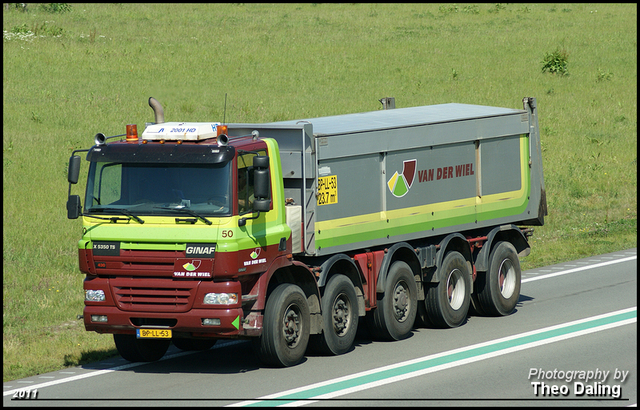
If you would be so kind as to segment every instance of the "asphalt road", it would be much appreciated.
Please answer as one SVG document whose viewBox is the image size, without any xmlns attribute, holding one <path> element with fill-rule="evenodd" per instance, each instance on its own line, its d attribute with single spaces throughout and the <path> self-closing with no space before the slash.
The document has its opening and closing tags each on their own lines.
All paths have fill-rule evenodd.
<svg viewBox="0 0 640 410">
<path fill-rule="evenodd" d="M 520 301 L 514 314 L 500 318 L 471 316 L 463 326 L 455 329 L 417 328 L 407 340 L 393 342 L 372 341 L 365 330 L 360 331 L 353 350 L 339 357 L 307 356 L 304 362 L 291 368 L 277 369 L 263 367 L 253 354 L 249 343 L 244 341 L 220 342 L 209 351 L 196 353 L 182 352 L 172 346 L 163 360 L 153 363 L 130 363 L 118 358 L 4 383 L 3 406 L 277 406 L 515 406 L 628 406 L 637 404 L 637 252 L 635 248 L 523 272 Z"/>
</svg>

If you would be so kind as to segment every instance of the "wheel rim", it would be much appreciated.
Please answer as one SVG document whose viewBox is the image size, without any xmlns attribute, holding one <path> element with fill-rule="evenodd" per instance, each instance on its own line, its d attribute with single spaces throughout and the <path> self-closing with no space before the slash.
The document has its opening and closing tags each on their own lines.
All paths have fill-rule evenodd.
<svg viewBox="0 0 640 410">
<path fill-rule="evenodd" d="M 395 317 L 398 322 L 404 322 L 409 315 L 410 309 L 410 291 L 406 283 L 401 281 L 396 284 L 394 291 L 394 296 L 393 305 L 394 309 Z"/>
<path fill-rule="evenodd" d="M 336 297 L 334 301 L 332 310 L 333 314 L 333 326 L 335 334 L 339 336 L 344 336 L 348 331 L 351 324 L 349 318 L 350 308 L 350 304 L 348 299 L 345 294 L 341 294 Z"/>
<path fill-rule="evenodd" d="M 501 264 L 499 270 L 498 278 L 500 291 L 503 297 L 509 299 L 513 294 L 515 289 L 516 283 L 516 275 L 515 268 L 512 263 L 509 259 L 504 259 Z"/>
<path fill-rule="evenodd" d="M 297 305 L 289 305 L 285 311 L 283 319 L 283 333 L 288 347 L 293 348 L 297 345 L 300 339 L 301 326 L 300 323 L 300 310 Z"/>
<path fill-rule="evenodd" d="M 459 269 L 453 269 L 449 274 L 447 280 L 447 295 L 449 303 L 452 309 L 457 310 L 461 308 L 464 303 L 465 293 L 466 290 L 464 281 L 463 274 Z"/>
</svg>

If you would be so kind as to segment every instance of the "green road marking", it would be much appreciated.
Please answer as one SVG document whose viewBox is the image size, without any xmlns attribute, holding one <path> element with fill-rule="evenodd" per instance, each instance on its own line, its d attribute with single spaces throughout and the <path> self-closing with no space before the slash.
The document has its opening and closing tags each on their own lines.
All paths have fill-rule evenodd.
<svg viewBox="0 0 640 410">
<path fill-rule="evenodd" d="M 307 404 L 318 400 L 331 398 L 418 376 L 429 373 L 474 362 L 567 339 L 584 335 L 635 322 L 637 321 L 637 307 L 626 309 L 528 332 L 407 361 L 323 382 L 262 397 L 255 400 L 244 401 L 229 406 L 276 406 L 288 404 L 298 401 L 297 405 Z"/>
</svg>

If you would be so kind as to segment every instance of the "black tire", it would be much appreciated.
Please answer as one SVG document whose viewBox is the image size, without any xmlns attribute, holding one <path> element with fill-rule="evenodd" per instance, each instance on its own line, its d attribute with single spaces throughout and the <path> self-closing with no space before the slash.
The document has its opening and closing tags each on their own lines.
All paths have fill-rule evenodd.
<svg viewBox="0 0 640 410">
<path fill-rule="evenodd" d="M 319 353 L 329 355 L 339 355 L 345 353 L 351 349 L 357 333 L 359 316 L 358 315 L 358 303 L 355 288 L 350 279 L 344 275 L 340 274 L 331 277 L 325 288 L 322 300 L 322 310 L 323 330 L 322 334 L 311 336 L 311 341 L 313 345 L 313 350 Z"/>
<path fill-rule="evenodd" d="M 175 346 L 179 349 L 185 351 L 205 351 L 210 349 L 216 343 L 217 339 L 201 339 L 179 338 L 175 338 L 171 340 Z"/>
<path fill-rule="evenodd" d="M 460 252 L 452 251 L 447 254 L 444 259 L 441 267 L 439 267 L 439 282 L 429 287 L 425 296 L 425 306 L 430 322 L 436 326 L 441 327 L 455 327 L 459 326 L 465 322 L 468 312 L 470 303 L 471 281 L 471 276 L 469 270 L 469 265 Z"/>
<path fill-rule="evenodd" d="M 400 340 L 409 336 L 414 325 L 417 312 L 417 287 L 413 273 L 409 265 L 402 261 L 396 261 L 391 266 L 388 272 L 385 283 L 384 294 L 378 296 L 377 307 L 369 315 L 369 327 L 372 334 L 375 338 L 386 340 Z"/>
<path fill-rule="evenodd" d="M 120 355 L 126 360 L 133 362 L 149 362 L 156 361 L 163 357 L 172 341 L 169 339 L 138 339 L 136 335 L 124 334 L 114 334 L 114 341 Z"/>
<path fill-rule="evenodd" d="M 481 308 L 487 315 L 498 316 L 503 316 L 512 313 L 519 299 L 521 286 L 521 269 L 518 256 L 514 246 L 510 242 L 502 241 L 497 243 L 491 252 L 489 260 L 489 271 L 478 275 L 476 282 L 476 289 L 477 299 Z"/>
<path fill-rule="evenodd" d="M 310 327 L 310 314 L 306 296 L 298 286 L 284 283 L 278 286 L 268 298 L 265 309 L 262 334 L 254 343 L 257 355 L 266 364 L 281 367 L 286 367 L 298 364 L 303 358 L 309 341 Z"/>
</svg>

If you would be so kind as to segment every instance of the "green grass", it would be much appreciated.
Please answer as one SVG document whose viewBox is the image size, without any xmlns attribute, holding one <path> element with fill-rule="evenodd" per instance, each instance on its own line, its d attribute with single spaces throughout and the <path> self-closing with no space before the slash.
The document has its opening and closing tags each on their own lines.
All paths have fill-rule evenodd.
<svg viewBox="0 0 640 410">
<path fill-rule="evenodd" d="M 537 97 L 543 150 L 544 170 L 549 211 L 545 226 L 535 229 L 531 255 L 523 260 L 524 269 L 637 246 L 637 4 L 480 4 L 476 5 L 434 4 L 121 4 L 72 4 L 70 8 L 43 8 L 30 3 L 26 12 L 11 6 L 3 12 L 3 377 L 5 381 L 72 366 L 116 354 L 111 336 L 86 332 L 77 316 L 83 312 L 82 279 L 77 266 L 77 242 L 81 235 L 81 222 L 66 220 L 66 168 L 71 150 L 90 146 L 97 131 L 110 135 L 125 133 L 125 124 L 136 123 L 141 130 L 154 116 L 146 101 L 152 95 L 164 105 L 166 121 L 209 121 L 262 122 L 376 110 L 382 97 L 395 97 L 397 108 L 453 102 L 519 108 L 523 97 Z M 544 57 L 557 50 L 566 50 L 567 76 L 543 72 Z M 82 183 L 73 193 L 82 193 Z"/>
</svg>

